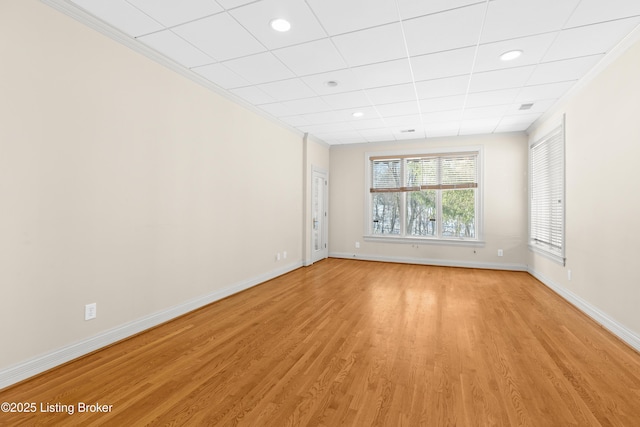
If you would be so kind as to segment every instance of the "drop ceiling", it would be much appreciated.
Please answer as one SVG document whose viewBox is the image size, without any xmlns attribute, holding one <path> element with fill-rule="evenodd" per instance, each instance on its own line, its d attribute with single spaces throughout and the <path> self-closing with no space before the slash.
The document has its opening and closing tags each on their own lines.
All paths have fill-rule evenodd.
<svg viewBox="0 0 640 427">
<path fill-rule="evenodd" d="M 189 75 L 287 125 L 331 144 L 357 143 L 518 131 L 523 131 L 550 108 L 640 24 L 640 0 L 198 0 L 42 0 L 57 7 L 76 10 L 75 17 L 90 16 L 111 29 L 128 44 L 139 44 Z M 289 32 L 275 32 L 269 25 L 274 18 L 284 18 L 292 24 Z M 503 53 L 515 50 L 523 53 L 511 62 L 499 59 Z"/>
</svg>

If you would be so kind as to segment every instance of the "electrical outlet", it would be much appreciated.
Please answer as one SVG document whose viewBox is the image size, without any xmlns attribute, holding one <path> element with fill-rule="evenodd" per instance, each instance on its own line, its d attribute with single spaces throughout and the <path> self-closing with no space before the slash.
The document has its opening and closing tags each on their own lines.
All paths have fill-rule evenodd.
<svg viewBox="0 0 640 427">
<path fill-rule="evenodd" d="M 283 253 L 283 259 L 286 259 L 287 257 L 287 253 L 285 250 Z"/>
<path fill-rule="evenodd" d="M 567 276 L 569 282 L 570 281 L 572 280 L 572 272 L 570 268 L 567 272 Z"/>
<path fill-rule="evenodd" d="M 503 256 L 503 251 L 502 249 L 498 249 L 498 256 L 501 257 Z"/>
<path fill-rule="evenodd" d="M 281 257 L 281 255 L 282 254 L 278 253 L 276 255 L 276 261 L 280 261 Z"/>
<path fill-rule="evenodd" d="M 86 304 L 85 307 L 85 320 L 90 320 L 96 318 L 97 314 L 97 305 L 96 303 L 92 303 L 90 304 Z"/>
<path fill-rule="evenodd" d="M 358 249 L 360 248 L 360 242 L 357 242 L 356 240 L 355 244 L 355 248 Z"/>
</svg>

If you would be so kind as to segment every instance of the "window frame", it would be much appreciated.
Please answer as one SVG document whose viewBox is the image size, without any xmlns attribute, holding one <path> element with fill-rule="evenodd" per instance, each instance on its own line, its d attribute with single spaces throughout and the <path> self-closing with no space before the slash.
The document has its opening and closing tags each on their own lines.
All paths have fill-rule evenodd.
<svg viewBox="0 0 640 427">
<path fill-rule="evenodd" d="M 565 118 L 563 116 L 559 124 L 539 138 L 529 142 L 528 154 L 528 246 L 530 250 L 552 260 L 561 265 L 566 265 L 566 153 Z M 534 148 L 546 143 L 552 143 L 557 136 L 560 147 L 560 159 L 557 160 L 560 171 L 549 171 L 548 176 L 545 178 L 551 183 L 551 175 L 557 175 L 561 177 L 561 185 L 560 196 L 562 201 L 561 204 L 560 224 L 554 224 L 553 219 L 553 213 L 549 214 L 549 222 L 546 226 L 551 230 L 555 227 L 560 229 L 560 239 L 561 243 L 559 249 L 553 249 L 552 244 L 544 242 L 534 236 L 533 228 L 534 204 L 534 194 L 533 187 L 534 183 L 533 158 L 533 152 Z M 549 199 L 550 207 L 553 199 L 553 194 L 549 194 Z M 549 170 L 548 163 L 544 169 Z"/>
<path fill-rule="evenodd" d="M 464 146 L 463 147 L 439 148 L 434 148 L 414 150 L 399 150 L 380 152 L 366 152 L 364 160 L 365 164 L 364 195 L 364 225 L 363 236 L 365 241 L 381 242 L 444 245 L 456 245 L 477 247 L 484 246 L 484 217 L 483 212 L 484 200 L 483 177 L 483 146 Z M 442 192 L 448 189 L 436 189 L 437 206 L 438 212 L 436 220 L 439 235 L 435 237 L 419 236 L 406 235 L 406 195 L 408 191 L 401 192 L 400 214 L 401 222 L 399 235 L 384 234 L 373 234 L 372 215 L 372 194 L 370 190 L 372 186 L 372 158 L 389 157 L 400 157 L 404 158 L 423 155 L 428 156 L 442 156 L 453 155 L 473 152 L 476 156 L 477 181 L 475 207 L 475 237 L 471 238 L 457 237 L 441 237 L 442 229 Z"/>
</svg>

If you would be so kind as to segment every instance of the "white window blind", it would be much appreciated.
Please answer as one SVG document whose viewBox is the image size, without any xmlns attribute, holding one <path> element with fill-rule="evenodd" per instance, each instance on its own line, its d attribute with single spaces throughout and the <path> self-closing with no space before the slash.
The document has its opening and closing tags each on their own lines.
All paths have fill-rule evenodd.
<svg viewBox="0 0 640 427">
<path fill-rule="evenodd" d="M 379 192 L 390 192 L 401 191 L 402 184 L 401 163 L 401 159 L 387 159 L 383 160 L 379 160 L 372 163 L 372 188 Z"/>
<path fill-rule="evenodd" d="M 530 164 L 530 246 L 534 249 L 545 253 L 554 259 L 564 264 L 565 258 L 564 225 L 565 211 L 565 183 L 564 160 L 564 125 L 560 125 L 542 138 L 531 145 L 529 154 Z"/>
<path fill-rule="evenodd" d="M 477 153 L 463 153 L 455 155 L 423 156 L 417 156 L 394 158 L 371 158 L 371 169 L 372 175 L 370 192 L 394 192 L 417 191 L 429 189 L 454 189 L 477 188 Z"/>
</svg>

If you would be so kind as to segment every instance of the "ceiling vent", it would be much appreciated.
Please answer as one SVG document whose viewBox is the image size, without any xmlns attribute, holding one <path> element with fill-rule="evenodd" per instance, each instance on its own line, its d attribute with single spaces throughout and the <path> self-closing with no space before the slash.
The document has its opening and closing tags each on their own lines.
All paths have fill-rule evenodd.
<svg viewBox="0 0 640 427">
<path fill-rule="evenodd" d="M 527 110 L 531 109 L 534 104 L 532 103 L 525 103 L 527 104 L 522 104 L 519 109 L 520 110 Z"/>
<path fill-rule="evenodd" d="M 400 133 L 410 133 L 415 132 L 415 129 L 405 129 L 400 131 L 402 132 Z"/>
</svg>

